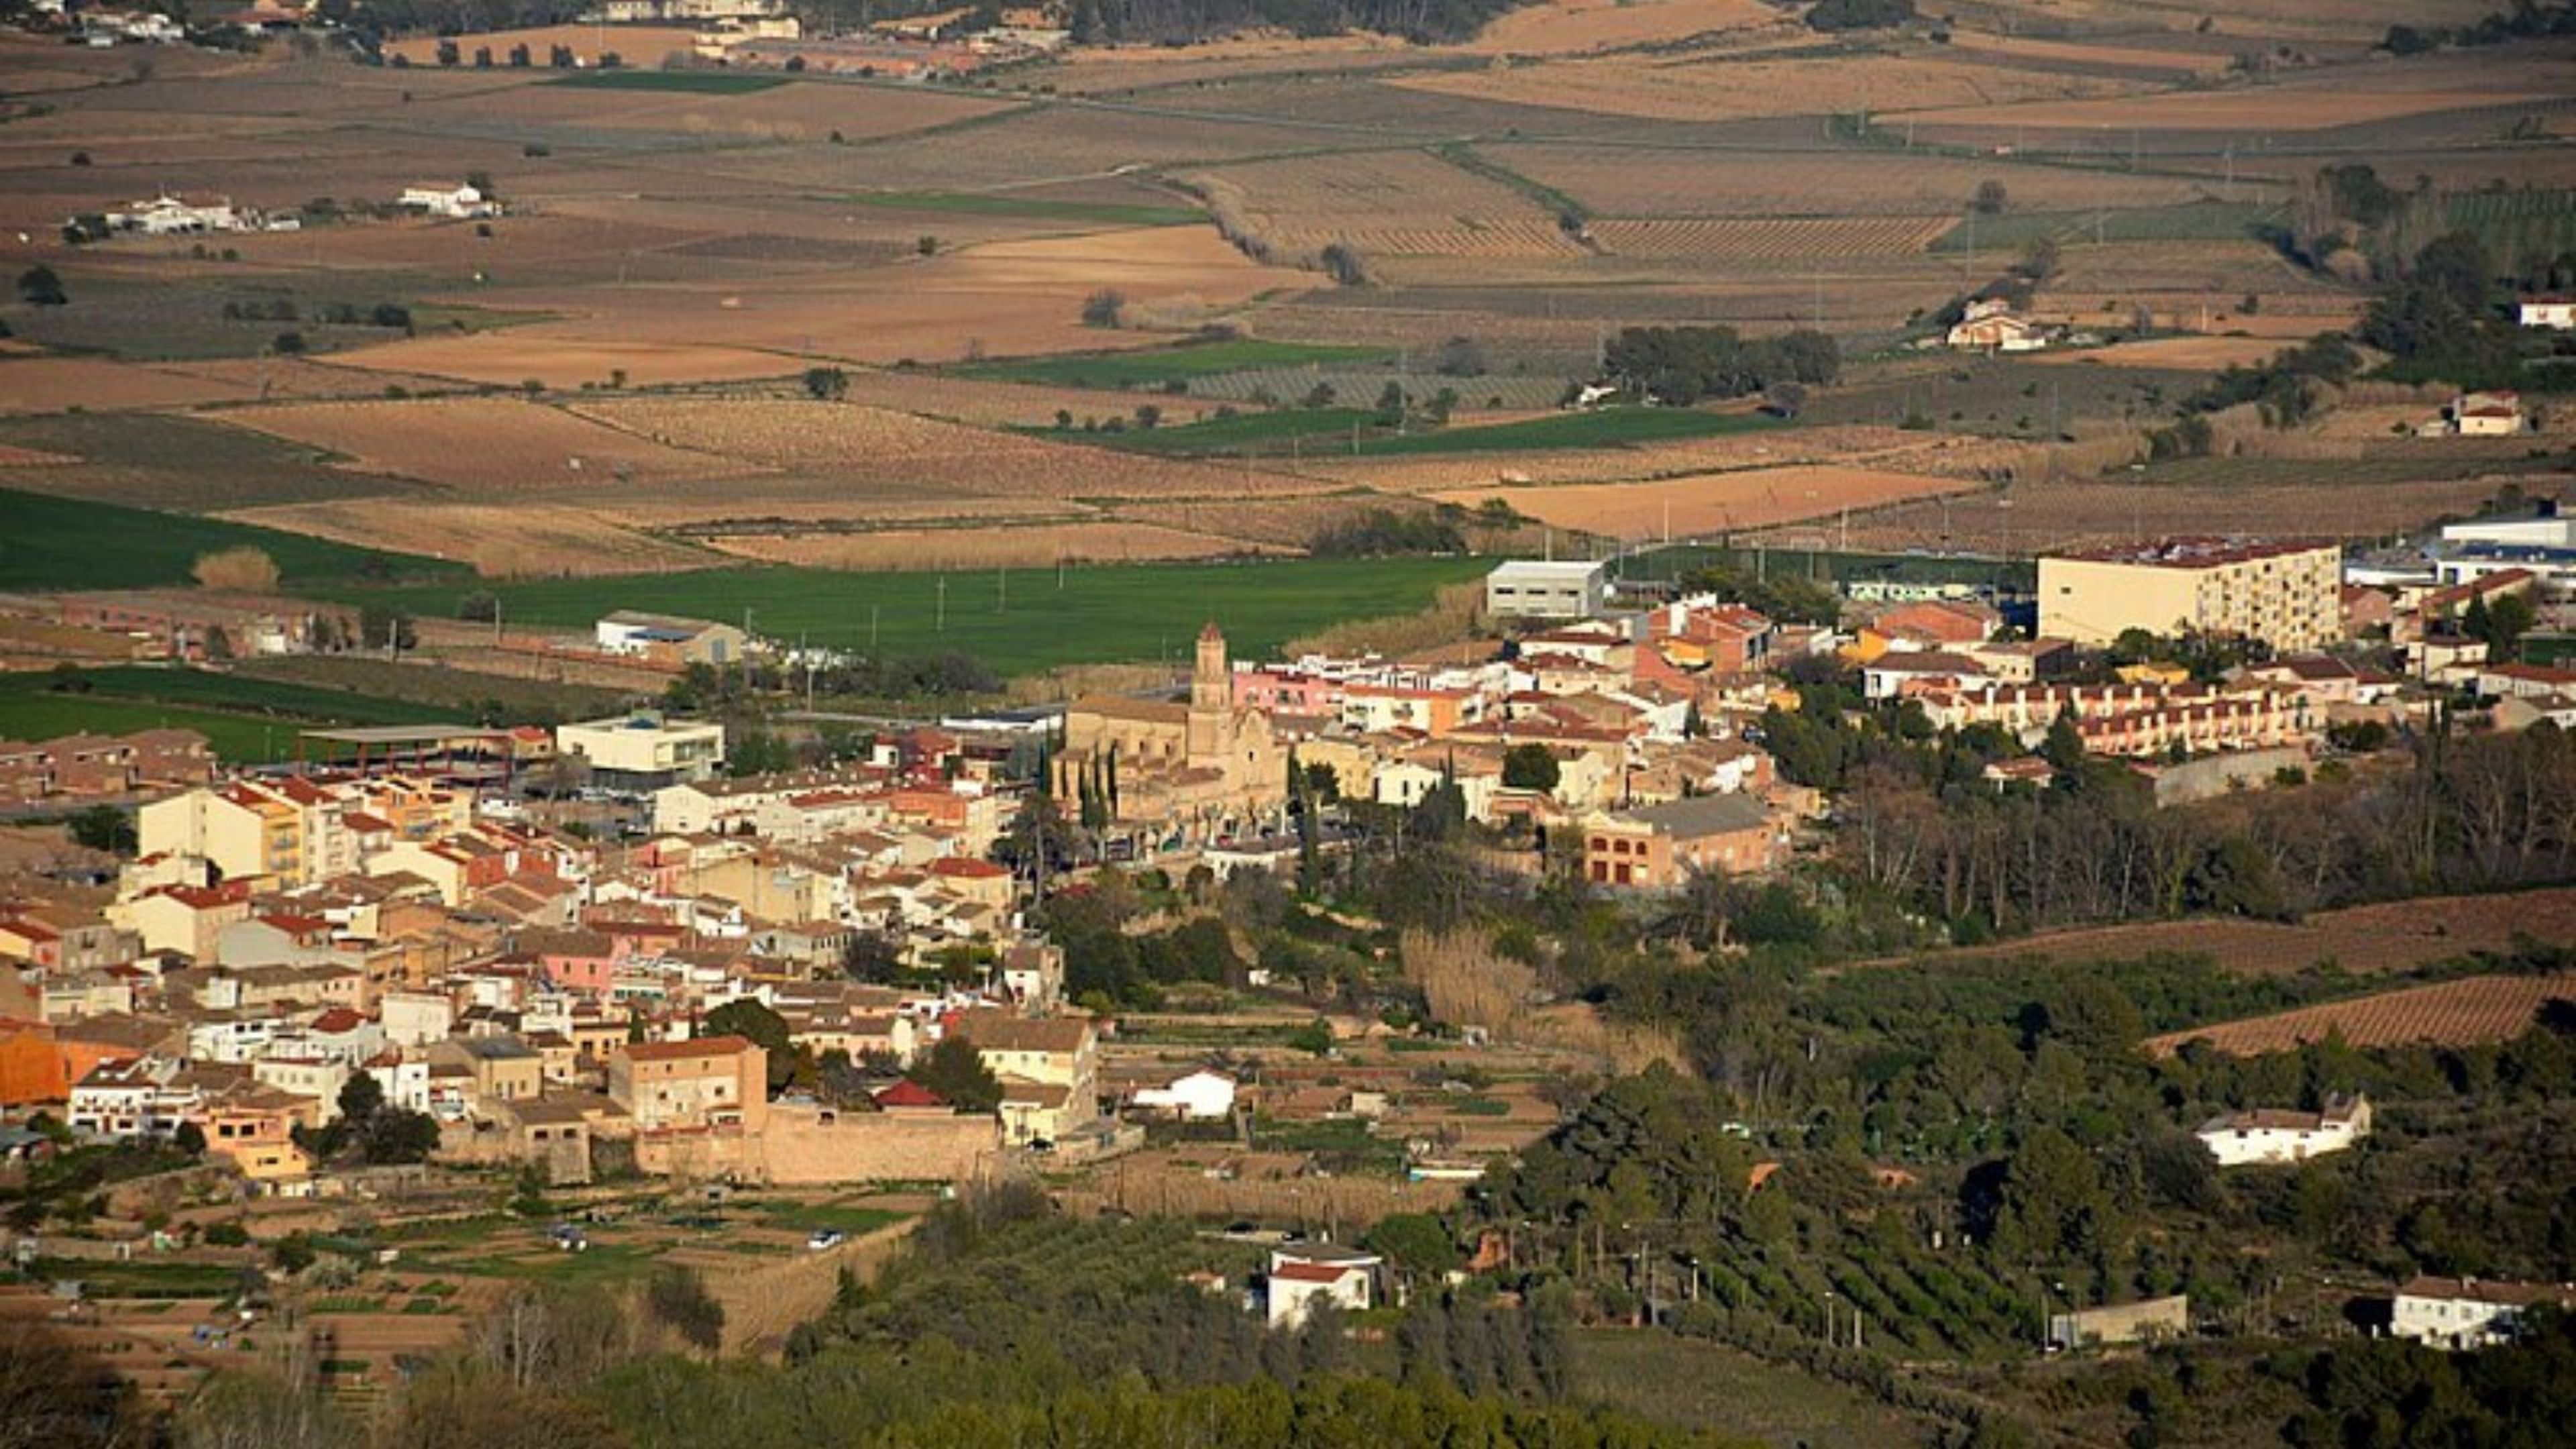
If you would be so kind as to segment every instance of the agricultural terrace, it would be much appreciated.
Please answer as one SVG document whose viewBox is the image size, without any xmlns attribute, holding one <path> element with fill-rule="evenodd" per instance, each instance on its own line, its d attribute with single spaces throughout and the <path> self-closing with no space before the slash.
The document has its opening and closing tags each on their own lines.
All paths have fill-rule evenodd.
<svg viewBox="0 0 2576 1449">
<path fill-rule="evenodd" d="M 2333 1040 L 2362 1049 L 2422 1045 L 2473 1047 L 2511 1041 L 2529 1031 L 2544 1008 L 2576 1000 L 2576 973 L 2477 976 L 2167 1033 L 2145 1041 L 2152 1055 L 2169 1056 L 2198 1041 L 2231 1055 L 2252 1056 Z"/>
<path fill-rule="evenodd" d="M 533 581 L 496 586 L 506 617 L 517 623 L 583 627 L 618 608 L 646 608 L 693 617 L 750 621 L 760 634 L 840 648 L 917 656 L 953 651 L 975 656 L 1008 677 L 1065 665 L 1183 659 L 1199 623 L 1211 617 L 1227 631 L 1232 648 L 1245 658 L 1267 655 L 1293 639 L 1342 622 L 1408 614 L 1427 608 L 1441 587 L 1479 577 L 1491 563 L 1467 558 L 1365 560 L 1285 560 L 1226 564 L 1101 566 L 942 573 L 859 573 L 787 568 L 734 568 L 662 575 Z M 329 589 L 331 598 L 376 603 L 428 617 L 452 617 L 466 587 Z"/>
<path fill-rule="evenodd" d="M 308 584 L 368 577 L 430 576 L 463 572 L 454 565 L 419 556 L 358 547 L 239 523 L 0 489 L 0 515 L 7 521 L 7 546 L 0 549 L 0 590 L 138 587 L 188 583 L 195 560 L 213 551 L 246 546 L 267 552 L 288 584 Z"/>
</svg>

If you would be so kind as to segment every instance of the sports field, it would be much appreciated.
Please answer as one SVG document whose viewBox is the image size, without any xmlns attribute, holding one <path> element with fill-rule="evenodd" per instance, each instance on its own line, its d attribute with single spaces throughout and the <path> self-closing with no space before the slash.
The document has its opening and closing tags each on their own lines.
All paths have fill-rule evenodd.
<svg viewBox="0 0 2576 1449">
<path fill-rule="evenodd" d="M 1301 559 L 1217 564 L 1113 566 L 898 573 L 747 567 L 660 575 L 537 580 L 497 586 L 506 618 L 520 624 L 586 627 L 607 612 L 627 607 L 739 623 L 748 613 L 754 631 L 773 638 L 908 657 L 952 651 L 973 655 L 1004 675 L 1026 674 L 1061 665 L 1184 659 L 1200 624 L 1215 619 L 1240 657 L 1265 656 L 1287 641 L 1339 622 L 1416 613 L 1444 586 L 1478 577 L 1492 565 L 1472 557 L 1374 560 Z M 323 591 L 342 600 L 384 603 L 423 617 L 452 618 L 464 585 L 335 589 Z"/>
</svg>

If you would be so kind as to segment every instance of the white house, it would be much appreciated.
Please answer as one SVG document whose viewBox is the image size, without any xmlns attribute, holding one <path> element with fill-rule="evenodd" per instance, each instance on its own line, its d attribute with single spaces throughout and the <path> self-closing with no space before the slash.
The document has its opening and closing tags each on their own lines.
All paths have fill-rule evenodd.
<svg viewBox="0 0 2576 1449">
<path fill-rule="evenodd" d="M 2576 329 L 2576 298 L 2544 296 L 2521 299 L 2518 310 L 2518 320 L 2521 327 L 2560 330 Z"/>
<path fill-rule="evenodd" d="M 2464 393 L 2454 400 L 2447 411 L 2452 433 L 2461 436 L 2514 436 L 2524 431 L 2525 423 L 2518 393 L 2507 389 Z"/>
<path fill-rule="evenodd" d="M 1363 1311 L 1371 1306 L 1375 1272 L 1384 1262 L 1378 1255 L 1328 1244 L 1275 1247 L 1271 1254 L 1266 1293 L 1266 1321 L 1272 1329 L 1302 1327 L 1313 1303 L 1320 1299 L 1348 1311 Z"/>
<path fill-rule="evenodd" d="M 1186 1074 L 1164 1087 L 1139 1089 L 1134 1095 L 1133 1102 L 1139 1108 L 1162 1111 L 1190 1120 L 1219 1120 L 1231 1115 L 1237 1093 L 1237 1083 L 1231 1078 L 1213 1071 L 1201 1070 Z"/>
<path fill-rule="evenodd" d="M 2222 1167 L 2272 1163 L 2294 1163 L 2350 1148 L 2371 1131 L 2372 1111 L 2366 1096 L 2329 1098 L 2322 1112 L 2307 1112 L 2261 1108 L 2220 1115 L 2202 1126 L 2195 1134 Z"/>
<path fill-rule="evenodd" d="M 432 185 L 407 187 L 396 202 L 402 208 L 418 210 L 432 216 L 454 219 L 479 219 L 500 215 L 500 207 L 470 183 L 450 187 Z"/>
<path fill-rule="evenodd" d="M 252 230 L 252 222 L 226 198 L 198 201 L 164 193 L 132 204 L 128 209 L 108 213 L 104 219 L 110 231 L 139 233 L 152 236 Z"/>
<path fill-rule="evenodd" d="M 1969 302 L 1959 322 L 1950 328 L 1944 340 L 1949 348 L 1961 350 L 2020 352 L 2038 350 L 2046 346 L 2047 337 L 2038 324 L 2014 314 L 2008 301 L 1997 297 Z"/>
<path fill-rule="evenodd" d="M 2560 1286 L 2417 1276 L 2398 1289 L 2392 1300 L 2390 1334 L 2445 1350 L 2482 1348 L 2511 1339 L 2525 1310 L 2537 1303 L 2576 1308 L 2576 1290 Z"/>
</svg>

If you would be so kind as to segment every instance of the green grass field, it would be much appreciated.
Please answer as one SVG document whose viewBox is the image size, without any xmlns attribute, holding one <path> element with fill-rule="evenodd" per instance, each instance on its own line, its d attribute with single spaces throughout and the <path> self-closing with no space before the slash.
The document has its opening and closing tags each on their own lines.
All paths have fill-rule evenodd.
<svg viewBox="0 0 2576 1449">
<path fill-rule="evenodd" d="M 307 536 L 225 521 L 0 489 L 0 589 L 98 589 L 187 584 L 194 561 L 208 552 L 247 545 L 266 551 L 288 583 L 304 584 L 379 574 L 397 577 L 468 574 L 464 566 L 421 557 L 357 548 Z"/>
<path fill-rule="evenodd" d="M 1456 427 L 1362 440 L 1356 450 L 1360 456 L 1406 456 L 1608 448 L 1751 432 L 1786 426 L 1778 420 L 1757 414 L 1708 412 L 1689 409 L 1628 407 L 1564 413 L 1517 422 L 1477 427 Z"/>
<path fill-rule="evenodd" d="M 458 597 L 472 587 L 490 587 L 503 598 L 505 617 L 520 623 L 586 627 L 607 611 L 630 607 L 733 622 L 751 610 L 754 630 L 772 637 L 863 650 L 906 658 L 951 651 L 974 655 L 1005 675 L 1032 673 L 1059 665 L 1186 658 L 1201 622 L 1216 619 L 1239 657 L 1263 657 L 1287 641 L 1339 622 L 1412 613 L 1426 607 L 1441 586 L 1479 577 L 1492 563 L 1468 557 L 1370 560 L 1293 559 L 1219 564 L 1086 566 L 1055 570 L 875 573 L 744 567 L 664 575 L 327 590 L 333 598 L 377 601 L 426 617 L 453 618 Z"/>
<path fill-rule="evenodd" d="M 640 70 L 623 68 L 574 72 L 546 83 L 551 85 L 578 88 L 647 91 L 715 95 L 742 95 L 768 90 L 791 83 L 787 77 L 732 72 Z"/>
<path fill-rule="evenodd" d="M 297 724 L 248 715 L 84 696 L 10 690 L 0 691 L 0 739 L 40 740 L 78 733 L 126 734 L 156 728 L 191 729 L 206 736 L 218 757 L 233 763 L 268 762 L 291 757 Z"/>
<path fill-rule="evenodd" d="M 91 686 L 86 694 L 71 698 L 103 698 L 349 725 L 395 725 L 454 722 L 461 716 L 454 710 L 300 683 L 183 668 L 120 666 L 85 670 L 80 675 Z M 0 676 L 0 693 L 44 691 L 54 682 L 51 675 Z"/>
<path fill-rule="evenodd" d="M 999 360 L 967 364 L 955 369 L 957 375 L 984 380 L 1114 389 L 1157 386 L 1238 371 L 1358 363 L 1386 357 L 1382 349 L 1237 339 L 1191 343 L 1166 349 Z"/>
<path fill-rule="evenodd" d="M 892 210 L 1089 222 L 1123 226 L 1161 226 L 1194 224 L 1205 218 L 1194 209 L 1136 204 L 1082 202 L 1003 193 L 911 191 L 845 193 L 836 199 L 850 204 Z"/>
<path fill-rule="evenodd" d="M 320 724 L 377 725 L 449 722 L 460 717 L 451 711 L 321 688 L 180 669 L 125 666 L 85 671 L 89 692 L 57 691 L 51 674 L 0 676 L 0 738 L 41 739 L 82 732 L 119 734 L 154 728 L 190 728 L 206 735 L 218 756 L 231 762 L 262 762 L 291 757 L 298 729 Z"/>
</svg>

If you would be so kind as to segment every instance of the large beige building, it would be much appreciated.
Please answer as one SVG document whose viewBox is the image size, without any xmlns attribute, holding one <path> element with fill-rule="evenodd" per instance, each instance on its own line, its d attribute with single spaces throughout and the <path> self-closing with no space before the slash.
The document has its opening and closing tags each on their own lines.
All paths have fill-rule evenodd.
<svg viewBox="0 0 2576 1449">
<path fill-rule="evenodd" d="M 2166 636 L 2186 630 L 2256 639 L 2283 653 L 2320 648 L 2339 639 L 2340 548 L 2330 542 L 2180 538 L 2040 559 L 2040 635 L 2101 645 L 2131 627 Z"/>
<path fill-rule="evenodd" d="M 725 734 L 720 723 L 668 720 L 648 711 L 629 715 L 557 726 L 556 745 L 559 753 L 579 757 L 589 764 L 596 782 L 614 788 L 659 789 L 676 783 L 709 779 L 721 771 L 725 756 Z"/>
</svg>

